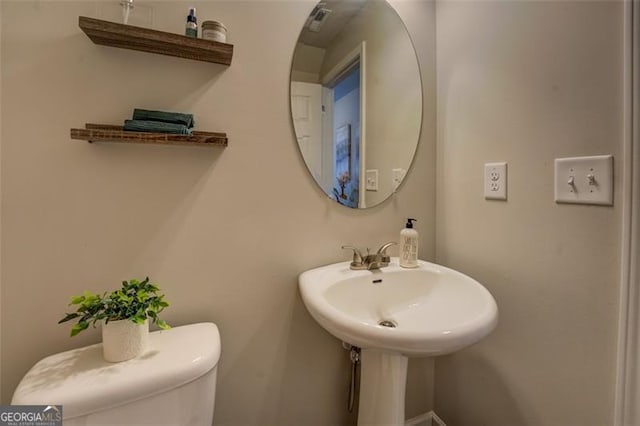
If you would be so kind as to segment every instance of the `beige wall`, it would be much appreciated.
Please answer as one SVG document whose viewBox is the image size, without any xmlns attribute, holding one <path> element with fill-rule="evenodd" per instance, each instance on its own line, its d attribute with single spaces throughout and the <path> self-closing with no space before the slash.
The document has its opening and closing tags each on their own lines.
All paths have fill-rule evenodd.
<svg viewBox="0 0 640 426">
<path fill-rule="evenodd" d="M 217 400 L 216 425 L 351 424 L 355 418 L 344 411 L 348 376 L 346 353 L 308 315 L 297 294 L 296 274 L 310 267 L 348 258 L 338 247 L 346 242 L 372 246 L 396 237 L 406 215 L 418 216 L 422 258 L 433 259 L 436 228 L 438 261 L 478 278 L 496 296 L 500 310 L 500 325 L 488 339 L 455 355 L 437 358 L 435 411 L 450 425 L 535 426 L 610 425 L 612 417 L 619 260 L 620 170 L 616 170 L 616 207 L 557 206 L 552 200 L 553 161 L 555 157 L 612 153 L 621 165 L 621 74 L 622 6 L 620 2 L 443 2 L 438 5 L 438 221 L 435 227 L 432 65 L 433 43 L 423 24 L 430 17 L 431 3 L 404 1 L 393 4 L 407 24 L 420 57 L 425 99 L 423 134 L 414 167 L 398 195 L 380 206 L 362 212 L 341 208 L 327 199 L 309 176 L 297 150 L 289 117 L 288 84 L 290 61 L 299 30 L 312 5 L 304 2 L 232 2 L 196 3 L 200 18 L 217 17 L 229 27 L 229 39 L 237 48 L 231 68 L 95 46 L 77 29 L 77 15 L 94 15 L 96 2 L 2 2 L 0 9 L 1 230 L 1 342 L 3 403 L 7 403 L 18 380 L 36 360 L 55 352 L 98 341 L 97 332 L 69 340 L 67 327 L 56 325 L 70 296 L 86 288 L 98 291 L 117 284 L 121 279 L 148 274 L 162 285 L 173 304 L 166 316 L 173 325 L 214 320 L 221 328 L 223 343 Z M 228 131 L 231 145 L 224 149 L 88 144 L 68 140 L 68 129 L 89 122 L 119 123 L 137 106 L 193 111 L 200 129 Z M 491 161 L 509 161 L 509 202 L 487 202 L 482 197 L 482 164 Z M 430 408 L 429 363 L 418 359 L 410 364 L 408 417 Z M 186 3 L 151 1 L 155 27 L 180 33 Z"/>
<path fill-rule="evenodd" d="M 416 39 L 426 85 L 425 125 L 414 166 L 400 192 L 384 204 L 365 211 L 342 208 L 327 198 L 309 175 L 299 153 L 291 125 L 288 100 L 291 57 L 301 27 L 313 4 L 306 2 L 252 1 L 195 2 L 200 20 L 218 18 L 229 28 L 228 40 L 236 45 L 232 66 L 228 67 L 93 45 L 77 27 L 77 15 L 93 15 L 99 2 L 3 1 L 2 8 L 2 218 L 2 387 L 5 404 L 28 367 L 48 354 L 99 341 L 95 330 L 69 340 L 68 327 L 55 324 L 67 308 L 68 297 L 85 289 L 100 291 L 116 286 L 123 279 L 149 274 L 165 291 L 172 304 L 165 317 L 174 325 L 214 320 L 221 328 L 223 349 L 219 368 L 216 425 L 333 425 L 353 423 L 355 417 L 346 413 L 348 361 L 339 341 L 322 330 L 307 313 L 297 293 L 297 275 L 308 268 L 349 258 L 339 245 L 350 243 L 372 246 L 396 239 L 407 215 L 420 218 L 421 258 L 434 259 L 435 125 L 433 37 L 422 24 L 433 17 L 431 2 L 401 2 L 398 8 Z M 230 144 L 227 149 L 91 144 L 69 140 L 69 129 L 88 122 L 118 123 L 129 116 L 134 106 L 194 112 L 199 130 L 228 131 Z M 430 362 L 411 361 L 407 415 L 415 415 L 430 408 Z M 181 33 L 187 2 L 143 2 L 152 7 L 155 28 Z"/>
<path fill-rule="evenodd" d="M 475 277 L 494 294 L 500 310 L 500 323 L 491 336 L 475 346 L 436 361 L 436 410 L 449 426 L 573 426 L 612 425 L 620 248 L 622 136 L 622 2 L 477 2 L 443 1 L 437 5 L 438 114 L 437 261 Z M 553 158 L 612 153 L 616 160 L 615 203 L 614 208 L 555 204 L 553 200 Z M 508 202 L 484 201 L 482 182 L 484 162 L 505 161 L 509 163 Z"/>
</svg>

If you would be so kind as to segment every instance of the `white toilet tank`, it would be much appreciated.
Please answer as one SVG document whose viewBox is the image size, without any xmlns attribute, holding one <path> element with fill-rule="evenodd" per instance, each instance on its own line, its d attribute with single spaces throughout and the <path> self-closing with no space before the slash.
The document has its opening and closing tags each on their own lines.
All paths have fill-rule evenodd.
<svg viewBox="0 0 640 426">
<path fill-rule="evenodd" d="M 13 396 L 12 405 L 62 405 L 64 426 L 88 425 L 134 425 L 211 426 L 213 419 L 217 366 L 221 351 L 220 337 L 217 326 L 212 323 L 199 323 L 150 333 L 148 351 L 139 357 L 125 362 L 110 363 L 103 360 L 101 343 L 50 356 L 40 361 L 24 376 Z"/>
</svg>

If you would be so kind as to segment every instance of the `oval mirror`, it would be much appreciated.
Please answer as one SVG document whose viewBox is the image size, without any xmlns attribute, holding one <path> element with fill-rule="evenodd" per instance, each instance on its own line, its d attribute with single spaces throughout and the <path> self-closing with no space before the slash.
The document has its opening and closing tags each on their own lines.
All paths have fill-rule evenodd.
<svg viewBox="0 0 640 426">
<path fill-rule="evenodd" d="M 396 11 L 385 0 L 326 0 L 317 4 L 305 22 L 297 43 L 293 57 L 290 82 L 291 114 L 298 145 L 309 171 L 325 193 L 342 205 L 353 208 L 373 207 L 387 199 L 400 185 L 412 162 L 420 135 L 422 116 L 422 86 L 417 58 L 408 32 Z"/>
</svg>

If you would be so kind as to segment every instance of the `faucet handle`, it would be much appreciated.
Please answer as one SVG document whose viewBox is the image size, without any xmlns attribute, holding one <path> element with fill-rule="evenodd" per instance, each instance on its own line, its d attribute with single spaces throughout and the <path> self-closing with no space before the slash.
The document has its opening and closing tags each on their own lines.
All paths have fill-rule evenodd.
<svg viewBox="0 0 640 426">
<path fill-rule="evenodd" d="M 382 255 L 382 256 L 386 255 L 386 251 L 389 247 L 393 245 L 397 245 L 397 243 L 395 242 L 389 242 L 381 246 L 377 252 L 378 255 Z"/>
<path fill-rule="evenodd" d="M 346 245 L 341 247 L 343 248 L 341 249 L 349 249 L 353 250 L 353 260 L 351 264 L 351 267 L 361 267 L 363 264 L 363 258 L 362 254 L 358 248 L 353 246 Z"/>
</svg>

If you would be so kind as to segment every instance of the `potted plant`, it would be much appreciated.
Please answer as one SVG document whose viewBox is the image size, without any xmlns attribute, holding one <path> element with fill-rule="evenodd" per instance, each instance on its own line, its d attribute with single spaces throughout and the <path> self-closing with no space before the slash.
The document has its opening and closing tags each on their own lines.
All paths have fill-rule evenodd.
<svg viewBox="0 0 640 426">
<path fill-rule="evenodd" d="M 82 296 L 73 296 L 69 305 L 78 305 L 76 312 L 66 314 L 58 323 L 77 319 L 77 323 L 71 328 L 70 337 L 75 336 L 97 322 L 102 322 L 103 357 L 110 362 L 118 362 L 127 360 L 140 355 L 145 351 L 148 343 L 148 327 L 149 319 L 159 327 L 167 330 L 171 327 L 158 316 L 169 304 L 164 299 L 164 295 L 159 293 L 160 289 L 155 284 L 151 283 L 148 277 L 141 281 L 134 279 L 122 282 L 122 288 L 102 295 L 94 294 L 86 290 Z"/>
</svg>

